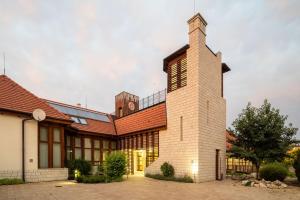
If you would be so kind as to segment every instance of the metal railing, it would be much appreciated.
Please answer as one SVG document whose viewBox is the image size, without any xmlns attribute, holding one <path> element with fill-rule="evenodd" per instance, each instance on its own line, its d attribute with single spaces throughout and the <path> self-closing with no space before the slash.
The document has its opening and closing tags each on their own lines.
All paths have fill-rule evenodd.
<svg viewBox="0 0 300 200">
<path fill-rule="evenodd" d="M 139 101 L 139 110 L 145 109 L 146 108 L 160 103 L 166 101 L 166 89 L 160 91 L 156 93 L 154 93 L 154 94 L 144 98 L 140 100 Z"/>
</svg>

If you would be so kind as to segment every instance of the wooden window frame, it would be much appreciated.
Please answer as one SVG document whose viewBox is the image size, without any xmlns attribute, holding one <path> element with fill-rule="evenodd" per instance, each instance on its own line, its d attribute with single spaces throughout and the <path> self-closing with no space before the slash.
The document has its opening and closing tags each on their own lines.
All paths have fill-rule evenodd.
<svg viewBox="0 0 300 200">
<path fill-rule="evenodd" d="M 83 148 L 82 146 L 83 152 L 83 159 L 89 162 L 92 162 L 93 164 L 93 138 L 86 136 L 87 137 L 82 137 L 83 139 Z M 86 151 L 86 149 L 91 151 L 91 160 L 86 160 L 85 149 Z M 91 147 L 89 147 L 89 148 L 85 146 L 85 140 L 88 139 L 90 140 Z"/>
<path fill-rule="evenodd" d="M 64 128 L 59 126 L 53 125 L 43 124 L 39 124 L 38 127 L 38 167 L 39 169 L 58 168 L 64 168 L 65 153 L 64 142 Z M 48 145 L 48 167 L 46 168 L 41 168 L 40 165 L 40 143 L 47 143 Z M 53 144 L 57 143 L 55 144 L 59 143 L 61 148 L 61 163 L 60 167 L 53 167 Z M 40 140 L 40 131 L 42 127 L 47 129 L 48 133 L 47 138 L 48 136 L 48 140 L 47 142 L 43 141 Z M 60 142 L 54 142 L 54 136 L 53 132 L 54 128 L 56 128 L 60 129 Z"/>
<path fill-rule="evenodd" d="M 75 151 L 76 149 L 80 149 L 81 154 L 81 158 L 79 159 L 83 159 L 84 158 L 83 153 L 83 147 L 82 138 L 79 134 L 79 136 L 74 136 L 73 139 L 73 150 L 74 148 L 73 153 L 74 151 L 73 156 L 74 157 L 72 158 L 77 159 L 76 157 L 76 153 Z M 76 144 L 76 138 L 79 138 L 80 142 L 80 147 L 77 147 Z"/>
<path fill-rule="evenodd" d="M 168 93 L 174 91 L 187 85 L 187 66 L 182 71 L 182 61 L 187 58 L 186 54 L 183 54 L 172 61 L 168 63 Z M 176 65 L 176 74 L 172 75 L 172 67 L 175 63 Z M 172 84 L 172 79 L 176 77 L 176 81 L 173 83 Z M 185 72 L 186 74 L 186 76 L 184 78 L 183 75 Z M 175 89 L 174 87 L 173 89 L 173 85 L 176 85 Z M 186 66 L 187 64 L 187 59 L 186 61 Z"/>
</svg>

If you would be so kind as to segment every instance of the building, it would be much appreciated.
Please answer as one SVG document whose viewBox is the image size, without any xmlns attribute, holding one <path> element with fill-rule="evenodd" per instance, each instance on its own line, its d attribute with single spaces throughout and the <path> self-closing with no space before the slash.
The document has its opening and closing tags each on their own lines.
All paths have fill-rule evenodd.
<svg viewBox="0 0 300 200">
<path fill-rule="evenodd" d="M 168 76 L 167 89 L 142 99 L 135 95 L 123 92 L 115 96 L 115 114 L 108 114 L 84 108 L 80 106 L 73 106 L 50 100 L 41 99 L 23 88 L 5 75 L 0 75 L 0 161 L 0 177 L 21 177 L 30 182 L 49 180 L 62 180 L 67 178 L 67 170 L 64 163 L 68 160 L 82 158 L 89 161 L 95 166 L 104 162 L 106 154 L 115 150 L 122 150 L 127 154 L 129 174 L 146 173 L 159 173 L 161 165 L 165 162 L 171 163 L 175 169 L 175 176 L 189 175 L 199 182 L 222 179 L 225 175 L 226 167 L 226 141 L 224 132 L 226 128 L 226 102 L 223 96 L 223 74 L 231 69 L 222 60 L 221 52 L 215 54 L 206 44 L 206 20 L 198 13 L 188 20 L 189 32 L 189 43 L 167 57 L 163 61 L 163 70 Z M 38 108 L 44 110 L 47 116 L 45 120 L 40 122 L 32 119 L 32 111 Z"/>
<path fill-rule="evenodd" d="M 237 139 L 235 134 L 232 132 L 234 131 L 226 130 L 226 153 L 227 151 L 226 160 L 226 169 L 228 174 L 237 173 L 235 172 L 242 173 L 252 173 L 257 171 L 255 165 L 250 161 L 245 159 L 234 157 L 231 151 L 233 146 L 233 144 L 236 140 Z"/>
</svg>

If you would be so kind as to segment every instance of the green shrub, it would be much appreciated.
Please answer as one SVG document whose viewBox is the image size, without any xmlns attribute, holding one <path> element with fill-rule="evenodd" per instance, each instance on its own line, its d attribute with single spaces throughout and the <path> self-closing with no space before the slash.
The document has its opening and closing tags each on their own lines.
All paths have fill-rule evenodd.
<svg viewBox="0 0 300 200">
<path fill-rule="evenodd" d="M 300 152 L 298 152 L 297 156 L 294 162 L 293 167 L 294 167 L 296 176 L 297 176 L 298 182 L 300 182 Z"/>
<path fill-rule="evenodd" d="M 74 160 L 68 161 L 67 167 L 69 168 L 69 178 L 70 180 L 73 176 L 74 177 L 75 170 L 78 170 L 81 175 L 89 175 L 91 170 L 91 166 L 90 162 L 89 162 L 81 159 L 78 159 Z"/>
<path fill-rule="evenodd" d="M 104 170 L 106 174 L 108 179 L 113 180 L 119 179 L 118 180 L 122 179 L 122 177 L 126 172 L 126 157 L 124 153 L 122 152 L 112 152 L 106 157 Z"/>
<path fill-rule="evenodd" d="M 169 181 L 173 181 L 187 183 L 193 183 L 193 179 L 190 177 L 186 175 L 183 177 L 177 177 L 171 176 L 173 177 L 167 177 L 160 174 L 145 174 L 145 176 L 151 178 L 161 180 Z"/>
<path fill-rule="evenodd" d="M 160 169 L 161 169 L 162 172 L 165 177 L 173 177 L 174 175 L 174 167 L 170 164 L 167 162 L 166 162 L 162 164 Z"/>
<path fill-rule="evenodd" d="M 272 163 L 270 163 L 263 166 L 261 168 L 259 171 L 259 173 L 260 177 L 266 180 L 271 181 L 279 180 L 282 181 L 285 179 L 288 174 L 288 170 L 283 164 L 276 162 Z"/>
<path fill-rule="evenodd" d="M 93 175 L 87 176 L 84 175 L 77 177 L 76 180 L 78 183 L 105 183 L 106 181 L 106 177 L 102 175 L 101 176 L 99 175 Z"/>
<path fill-rule="evenodd" d="M 4 179 L 0 179 L 0 185 L 8 185 L 23 184 L 24 183 L 23 180 L 19 179 L 10 179 L 6 178 Z"/>
<path fill-rule="evenodd" d="M 97 173 L 100 175 L 104 175 L 105 174 L 105 170 L 103 164 L 99 164 L 97 168 Z"/>
</svg>

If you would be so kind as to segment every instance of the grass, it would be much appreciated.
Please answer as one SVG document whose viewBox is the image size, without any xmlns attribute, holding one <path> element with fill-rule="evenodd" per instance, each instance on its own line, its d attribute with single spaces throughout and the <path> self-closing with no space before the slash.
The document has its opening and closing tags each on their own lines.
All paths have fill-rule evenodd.
<svg viewBox="0 0 300 200">
<path fill-rule="evenodd" d="M 188 176 L 180 177 L 173 177 L 175 176 L 170 177 L 166 177 L 160 174 L 145 174 L 146 177 L 160 180 L 171 181 L 179 182 L 188 183 L 193 183 L 193 179 L 192 178 Z"/>
<path fill-rule="evenodd" d="M 0 185 L 10 185 L 23 184 L 24 182 L 20 179 L 10 179 L 6 178 L 4 179 L 0 179 Z"/>
</svg>

